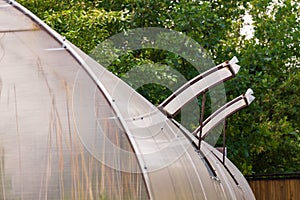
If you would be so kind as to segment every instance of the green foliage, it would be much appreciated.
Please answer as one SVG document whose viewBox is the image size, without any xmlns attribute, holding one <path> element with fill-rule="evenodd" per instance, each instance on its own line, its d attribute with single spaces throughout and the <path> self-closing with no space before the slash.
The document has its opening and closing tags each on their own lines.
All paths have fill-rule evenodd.
<svg viewBox="0 0 300 200">
<path fill-rule="evenodd" d="M 90 51 L 102 40 L 125 29 L 129 22 L 129 17 L 126 10 L 122 11 L 107 11 L 104 9 L 95 7 L 95 2 L 89 1 L 79 1 L 75 0 L 59 1 L 50 0 L 44 1 L 35 0 L 27 1 L 21 0 L 20 2 L 30 10 L 36 14 L 42 19 L 51 27 L 86 52 Z"/>
<path fill-rule="evenodd" d="M 161 27 L 175 30 L 186 34 L 195 40 L 208 51 L 209 55 L 218 63 L 228 60 L 235 55 L 239 58 L 242 67 L 237 77 L 226 83 L 227 96 L 229 100 L 245 92 L 250 86 L 254 90 L 256 99 L 249 107 L 229 118 L 227 124 L 227 140 L 229 157 L 244 174 L 259 173 L 300 171 L 300 138 L 299 134 L 300 108 L 300 75 L 299 71 L 300 55 L 300 33 L 299 29 L 300 13 L 299 1 L 285 0 L 277 4 L 270 0 L 237 1 L 233 0 L 226 1 L 212 0 L 197 1 L 143 0 L 66 0 L 62 1 L 46 0 L 19 0 L 19 2 L 35 13 L 53 28 L 87 53 L 97 45 L 110 36 L 122 31 L 140 27 Z M 146 64 L 158 63 L 172 67 L 185 76 L 186 79 L 190 79 L 198 73 L 189 62 L 175 54 L 161 50 L 149 49 L 131 51 L 115 60 L 109 67 L 111 71 L 121 77 L 135 66 Z M 157 105 L 171 92 L 165 87 L 151 84 L 140 87 L 138 90 L 151 101 Z M 255 32 L 253 38 L 247 39 L 239 33 L 243 25 L 243 16 L 246 11 L 252 15 Z M 169 77 L 158 74 L 151 74 L 167 81 L 174 81 L 174 77 Z"/>
<path fill-rule="evenodd" d="M 240 63 L 244 66 L 239 73 L 237 79 L 230 81 L 226 85 L 231 97 L 237 95 L 236 91 L 240 93 L 248 87 L 254 88 L 256 98 L 253 104 L 248 108 L 229 119 L 229 123 L 228 131 L 229 155 L 232 160 L 236 160 L 235 163 L 245 174 L 258 173 L 270 173 L 300 171 L 300 143 L 299 128 L 300 114 L 299 110 L 300 106 L 299 85 L 300 81 L 299 76 L 299 54 L 300 50 L 299 37 L 299 3 L 284 0 L 282 4 L 271 4 L 271 1 L 251 1 L 252 7 L 250 11 L 254 20 L 255 34 L 253 38 L 242 43 L 243 47 L 237 56 L 240 58 Z M 246 149 L 248 153 L 242 153 Z"/>
</svg>

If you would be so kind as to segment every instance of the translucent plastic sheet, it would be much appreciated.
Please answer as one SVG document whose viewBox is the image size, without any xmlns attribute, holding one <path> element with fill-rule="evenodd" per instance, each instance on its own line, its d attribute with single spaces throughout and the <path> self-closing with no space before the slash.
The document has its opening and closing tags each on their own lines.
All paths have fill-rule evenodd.
<svg viewBox="0 0 300 200">
<path fill-rule="evenodd" d="M 23 13 L 18 12 L 15 12 L 15 8 L 8 4 L 3 2 L 4 1 L 0 1 L 0 32 L 7 31 L 18 31 L 35 30 L 40 28 L 27 17 L 24 16 Z"/>
<path fill-rule="evenodd" d="M 177 90 L 171 95 L 159 106 L 171 116 L 174 116 L 179 109 L 180 109 L 193 99 L 199 95 L 205 92 L 209 89 L 226 80 L 233 78 L 239 70 L 240 66 L 236 64 L 238 61 L 236 57 L 233 57 L 230 62 L 225 62 L 206 71 L 195 77 L 191 80 L 186 83 Z"/>
<path fill-rule="evenodd" d="M 133 173 L 116 170 L 106 166 L 92 155 L 82 142 L 74 116 L 73 98 L 87 100 L 79 96 L 74 96 L 73 89 L 77 74 L 81 67 L 78 63 L 65 49 L 61 49 L 61 45 L 46 32 L 40 29 L 29 31 L 34 23 L 13 7 L 6 7 L 6 13 L 3 6 L 0 10 L 0 22 L 1 26 L 0 37 L 0 142 L 0 199 L 126 199 L 149 199 L 142 174 L 140 172 L 136 157 L 115 157 L 113 152 L 106 152 L 105 159 L 134 169 Z M 99 91 L 93 108 L 97 108 L 98 112 L 96 116 L 103 117 L 110 117 L 116 119 L 111 121 L 107 118 L 106 127 L 102 124 L 98 124 L 97 117 L 84 116 L 90 120 L 85 125 L 85 134 L 96 138 L 99 125 L 105 127 L 110 139 L 130 152 L 134 152 L 123 130 L 117 124 L 117 117 L 113 115 L 110 106 Z M 75 86 L 82 87 L 89 83 L 93 84 L 89 76 L 85 75 Z M 77 104 L 77 109 L 83 110 L 87 108 L 85 104 Z M 103 115 L 110 112 L 110 116 Z"/>
</svg>

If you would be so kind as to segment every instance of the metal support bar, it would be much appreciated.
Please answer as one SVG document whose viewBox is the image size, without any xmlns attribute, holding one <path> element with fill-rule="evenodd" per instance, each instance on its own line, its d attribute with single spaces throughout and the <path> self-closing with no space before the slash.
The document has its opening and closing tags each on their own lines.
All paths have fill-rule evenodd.
<svg viewBox="0 0 300 200">
<path fill-rule="evenodd" d="M 223 165 L 225 165 L 225 158 L 226 154 L 225 156 L 226 152 L 226 118 L 224 119 L 223 134 L 223 152 L 222 150 L 223 154 Z"/>
<path fill-rule="evenodd" d="M 200 133 L 198 146 L 198 150 L 200 150 L 201 146 L 201 144 L 202 138 L 201 140 L 202 135 L 202 131 L 204 116 L 205 107 L 206 99 L 206 92 L 204 92 L 202 97 L 201 110 L 201 114 L 199 122 L 200 130 L 199 129 Z"/>
</svg>

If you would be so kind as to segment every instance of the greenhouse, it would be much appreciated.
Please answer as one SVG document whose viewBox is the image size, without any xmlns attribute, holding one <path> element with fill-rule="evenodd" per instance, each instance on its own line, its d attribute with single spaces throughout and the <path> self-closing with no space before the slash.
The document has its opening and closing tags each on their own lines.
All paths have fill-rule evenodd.
<svg viewBox="0 0 300 200">
<path fill-rule="evenodd" d="M 28 10 L 16 2 L 0 0 L 0 175 L 0 199 L 248 199 L 255 198 L 245 178 L 226 156 L 208 143 L 204 139 L 213 127 L 228 116 L 251 103 L 254 98 L 250 88 L 246 93 L 227 103 L 208 118 L 192 133 L 172 118 L 187 102 L 223 81 L 233 78 L 239 69 L 236 58 L 223 63 L 200 75 L 182 87 L 157 107 L 153 105 L 123 81 L 103 67 L 48 26 Z M 220 80 L 213 76 L 217 72 Z"/>
</svg>

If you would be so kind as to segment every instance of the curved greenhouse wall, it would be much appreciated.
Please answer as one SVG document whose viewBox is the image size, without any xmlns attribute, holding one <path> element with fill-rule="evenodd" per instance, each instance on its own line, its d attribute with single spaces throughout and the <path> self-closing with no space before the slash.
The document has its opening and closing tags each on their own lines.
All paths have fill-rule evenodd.
<svg viewBox="0 0 300 200">
<path fill-rule="evenodd" d="M 67 41 L 30 12 L 14 1 L 0 1 L 0 169 L 0 199 L 143 199 L 255 199 L 246 180 L 234 165 L 227 159 L 224 166 L 221 154 L 214 148 L 203 141 L 199 152 L 192 144 L 187 136 L 188 132 L 180 124 L 176 124 L 157 108 L 141 96 L 126 84 Z"/>
<path fill-rule="evenodd" d="M 86 85 L 96 86 L 85 72 L 78 79 L 78 73 L 81 68 L 80 64 L 71 55 L 55 38 L 16 8 L 0 0 L 0 116 L 1 120 L 0 127 L 0 199 L 109 199 L 149 199 L 142 173 L 136 173 L 139 169 L 136 157 L 116 157 L 112 151 L 108 154 L 103 154 L 103 159 L 118 163 L 128 169 L 132 168 L 135 173 L 125 172 L 115 169 L 106 166 L 96 159 L 82 141 L 82 137 L 88 137 L 88 142 L 96 138 L 100 123 L 103 133 L 120 148 L 134 152 L 124 132 L 111 108 L 102 93 L 97 93 L 97 113 L 98 119 L 94 117 L 88 120 L 78 124 L 73 113 L 73 99 L 77 93 L 73 92 L 74 86 L 84 90 Z M 85 126 L 85 133 L 78 134 L 78 126 Z M 76 105 L 78 110 L 87 108 L 83 103 Z"/>
</svg>

